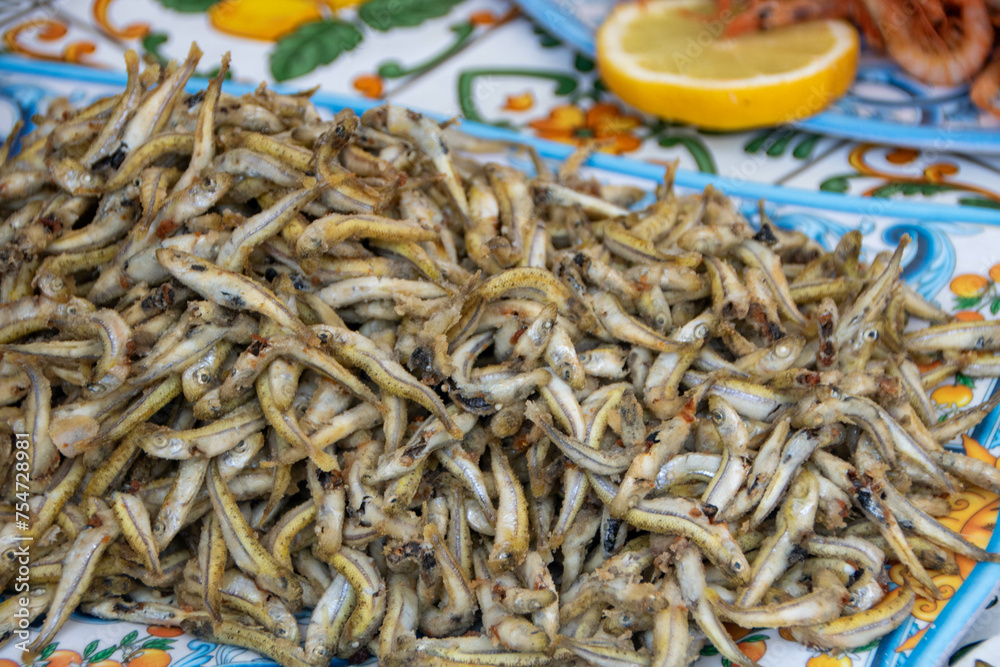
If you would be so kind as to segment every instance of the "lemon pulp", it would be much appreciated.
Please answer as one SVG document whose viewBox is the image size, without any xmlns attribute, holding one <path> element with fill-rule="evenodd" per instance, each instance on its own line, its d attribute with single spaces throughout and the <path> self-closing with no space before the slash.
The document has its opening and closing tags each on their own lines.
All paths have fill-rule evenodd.
<svg viewBox="0 0 1000 667">
<path fill-rule="evenodd" d="M 715 4 L 701 0 L 656 0 L 645 3 L 622 5 L 611 14 L 598 33 L 598 61 L 605 84 L 625 100 L 650 113 L 715 129 L 742 129 L 797 120 L 815 113 L 845 92 L 853 80 L 858 56 L 858 39 L 856 30 L 844 21 L 815 21 L 729 39 L 720 37 L 725 23 L 707 18 Z"/>
</svg>

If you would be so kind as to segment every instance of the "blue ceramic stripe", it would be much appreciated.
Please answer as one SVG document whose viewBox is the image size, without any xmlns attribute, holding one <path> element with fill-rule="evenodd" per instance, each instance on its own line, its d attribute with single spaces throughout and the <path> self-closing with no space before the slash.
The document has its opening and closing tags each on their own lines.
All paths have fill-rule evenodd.
<svg viewBox="0 0 1000 667">
<path fill-rule="evenodd" d="M 1000 577 L 1000 563 L 978 563 L 968 577 L 908 657 L 904 664 L 917 667 L 927 664 L 934 664 L 940 657 L 953 650 L 963 634 L 970 619 L 986 604 Z M 1000 410 L 994 410 L 973 432 L 972 437 L 988 448 L 996 444 L 993 440 L 1000 417 Z M 1000 552 L 1000 531 L 995 528 L 987 549 L 993 552 Z M 995 382 L 990 397 L 1000 390 L 1000 383 Z M 897 640 L 892 646 L 899 645 Z"/>
<path fill-rule="evenodd" d="M 537 23 L 562 41 L 579 51 L 592 57 L 596 54 L 596 46 L 592 30 L 577 18 L 573 12 L 574 0 L 515 0 L 516 4 Z"/>
<path fill-rule="evenodd" d="M 856 141 L 907 146 L 915 146 L 941 152 L 995 154 L 1000 153 L 1000 132 L 997 131 L 909 125 L 872 119 L 863 119 L 835 112 L 827 112 L 793 124 L 797 128 L 816 133 L 841 137 Z"/>
<path fill-rule="evenodd" d="M 906 639 L 916 621 L 910 616 L 895 630 L 884 637 L 875 651 L 874 655 L 869 664 L 873 667 L 894 667 L 901 657 L 895 652 L 895 648 Z"/>
<path fill-rule="evenodd" d="M 675 180 L 678 186 L 699 190 L 711 185 L 731 196 L 753 201 L 762 199 L 775 204 L 806 207 L 871 216 L 880 216 L 942 222 L 961 222 L 1000 225 L 1000 210 L 936 203 L 899 201 L 799 189 L 718 176 L 679 169 Z M 126 80 L 125 73 L 71 65 L 30 60 L 14 55 L 0 55 L 0 70 L 29 75 L 39 75 L 68 80 L 123 86 Z M 573 153 L 574 147 L 521 134 L 517 131 L 463 120 L 461 127 L 468 134 L 482 138 L 497 139 L 532 146 L 545 158 L 563 160 Z M 586 164 L 605 170 L 658 182 L 662 180 L 664 170 L 662 166 L 614 155 L 596 154 Z M 318 92 L 311 98 L 315 104 L 333 110 L 348 108 L 360 112 L 383 103 L 344 95 Z M 241 94 L 255 90 L 256 85 L 237 82 L 226 82 L 223 87 L 228 93 Z M 201 90 L 206 85 L 203 79 L 191 79 L 186 87 L 191 91 Z M 290 92 L 295 90 L 286 86 L 274 86 L 275 91 Z M 431 116 L 445 120 L 440 115 L 429 112 Z"/>
</svg>

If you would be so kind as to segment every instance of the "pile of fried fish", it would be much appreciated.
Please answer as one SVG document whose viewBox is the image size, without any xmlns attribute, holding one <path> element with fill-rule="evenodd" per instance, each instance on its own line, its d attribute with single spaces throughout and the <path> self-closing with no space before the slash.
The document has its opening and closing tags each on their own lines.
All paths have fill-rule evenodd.
<svg viewBox="0 0 1000 667">
<path fill-rule="evenodd" d="M 281 95 L 264 87 L 239 97 L 221 92 L 228 60 L 203 92 L 184 92 L 201 54 L 195 46 L 185 63 L 145 67 L 129 52 L 126 90 L 76 110 L 56 100 L 13 151 L 13 132 L 1 151 L 0 396 L 5 427 L 0 440 L 0 589 L 29 580 L 31 617 L 46 616 L 30 650 L 45 648 L 75 608 L 102 618 L 179 627 L 203 639 L 251 648 L 287 667 L 323 667 L 336 657 L 404 665 L 686 665 L 709 643 L 734 664 L 751 665 L 725 627 L 775 628 L 809 646 L 842 651 L 866 645 L 900 625 L 920 597 L 942 597 L 928 572 L 957 572 L 956 557 L 1000 561 L 938 521 L 967 484 L 1000 493 L 1000 471 L 944 446 L 985 418 L 997 400 L 940 419 L 927 391 L 959 372 L 971 377 L 1000 376 L 1000 322 L 956 320 L 900 280 L 904 246 L 861 260 L 861 235 L 849 232 L 830 253 L 804 235 L 763 222 L 755 229 L 721 193 L 675 194 L 671 168 L 654 202 L 636 211 L 641 191 L 590 181 L 579 172 L 591 146 L 553 172 L 535 155 L 535 176 L 481 157 L 499 149 L 406 109 L 388 106 L 322 119 L 305 94 Z M 9 639 L 17 626 L 18 595 L 0 604 L 0 636 Z M 906 583 L 892 589 L 885 566 L 903 563 Z M 31 537 L 31 564 L 21 569 L 16 552 Z"/>
</svg>

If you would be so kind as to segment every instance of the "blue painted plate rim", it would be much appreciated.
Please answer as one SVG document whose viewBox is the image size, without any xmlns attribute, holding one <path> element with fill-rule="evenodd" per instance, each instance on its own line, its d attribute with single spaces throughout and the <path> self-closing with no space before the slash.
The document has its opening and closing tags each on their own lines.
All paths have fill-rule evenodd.
<svg viewBox="0 0 1000 667">
<path fill-rule="evenodd" d="M 935 126 L 914 126 L 829 112 L 825 112 L 791 125 L 806 131 L 858 141 L 988 155 L 1000 155 L 1000 131 L 944 128 Z M 590 28 L 572 14 L 572 0 L 512 0 L 522 11 L 559 39 L 587 56 L 595 57 L 596 49 L 593 33 Z M 570 7 L 564 11 L 563 6 Z"/>
<path fill-rule="evenodd" d="M 977 223 L 1000 227 L 1000 212 L 945 204 L 901 202 L 811 191 L 724 178 L 678 169 L 676 183 L 682 187 L 701 189 L 711 184 L 731 196 L 747 199 L 765 199 L 772 203 L 873 216 L 956 223 Z M 1000 576 L 1000 564 L 979 563 L 917 646 L 902 665 L 934 664 L 958 641 L 969 620 L 986 602 Z M 5 72 L 45 76 L 71 81 L 125 86 L 125 73 L 81 66 L 30 60 L 19 56 L 0 55 L 0 77 Z M 522 135 L 515 131 L 463 120 L 462 130 L 477 137 L 495 139 L 531 146 L 544 158 L 563 160 L 572 153 L 574 147 Z M 602 170 L 658 182 L 664 173 L 662 166 L 613 155 L 597 154 L 587 164 Z M 359 113 L 384 103 L 345 95 L 317 92 L 312 98 L 315 103 L 330 109 L 350 108 Z M 973 430 L 973 437 L 992 444 L 1000 427 L 1000 407 Z M 879 647 L 874 664 L 880 667 L 891 664 L 891 657 L 904 632 L 902 628 L 887 636 Z M 257 85 L 240 82 L 225 82 L 224 89 L 235 94 L 252 92 Z M 988 546 L 991 551 L 1000 551 L 1000 531 L 996 528 Z M 194 79 L 186 87 L 192 91 L 203 89 L 207 81 Z M 1000 382 L 996 382 L 989 394 L 1000 391 Z M 292 92 L 290 88 L 278 85 L 274 90 Z"/>
</svg>

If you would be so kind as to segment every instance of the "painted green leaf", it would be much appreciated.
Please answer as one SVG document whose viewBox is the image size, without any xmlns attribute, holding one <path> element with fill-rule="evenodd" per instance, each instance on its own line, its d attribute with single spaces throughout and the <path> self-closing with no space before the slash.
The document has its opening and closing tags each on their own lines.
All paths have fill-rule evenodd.
<svg viewBox="0 0 1000 667">
<path fill-rule="evenodd" d="M 744 151 L 749 154 L 755 154 L 762 150 L 765 144 L 771 136 L 773 132 L 772 130 L 766 130 L 753 138 L 744 145 Z"/>
<path fill-rule="evenodd" d="M 535 25 L 533 32 L 539 37 L 540 45 L 544 48 L 553 48 L 561 45 L 561 41 L 543 29 Z"/>
<path fill-rule="evenodd" d="M 778 136 L 772 144 L 765 151 L 769 157 L 779 157 L 784 154 L 791 140 L 798 133 L 794 132 L 784 132 Z"/>
<path fill-rule="evenodd" d="M 877 648 L 881 642 L 881 638 L 879 638 L 854 650 L 855 653 L 860 653 L 868 651 Z"/>
<path fill-rule="evenodd" d="M 723 657 L 721 660 L 723 667 L 732 667 L 732 665 L 731 661 L 727 658 Z"/>
<path fill-rule="evenodd" d="M 152 32 L 144 36 L 141 43 L 144 51 L 152 55 L 162 62 L 165 62 L 166 59 L 159 54 L 159 49 L 163 44 L 167 42 L 169 38 L 166 33 Z"/>
<path fill-rule="evenodd" d="M 948 661 L 948 665 L 953 665 L 983 642 L 986 640 L 981 640 L 966 645 L 954 652 Z"/>
<path fill-rule="evenodd" d="M 167 650 L 171 648 L 175 640 L 164 638 L 156 638 L 145 641 L 141 646 L 142 649 L 154 649 Z"/>
<path fill-rule="evenodd" d="M 85 648 L 83 654 L 83 658 L 88 658 L 97 648 L 99 644 L 99 640 L 95 640 L 88 644 Z"/>
<path fill-rule="evenodd" d="M 39 657 L 40 660 L 44 660 L 48 659 L 57 648 L 59 644 L 57 642 L 53 642 L 49 644 L 40 652 Z"/>
<path fill-rule="evenodd" d="M 700 172 L 714 174 L 718 172 L 712 154 L 700 138 L 681 136 L 675 136 L 673 137 L 663 137 L 658 142 L 661 147 L 667 148 L 679 145 L 687 149 L 690 154 L 695 161 Z"/>
<path fill-rule="evenodd" d="M 718 650 L 714 646 L 710 644 L 706 644 L 700 651 L 700 655 L 705 656 L 713 656 L 718 654 Z"/>
<path fill-rule="evenodd" d="M 133 631 L 124 636 L 119 645 L 123 647 L 133 643 L 137 639 L 138 635 L 138 631 Z"/>
<path fill-rule="evenodd" d="M 574 68 L 580 72 L 589 72 L 593 70 L 595 66 L 595 62 L 590 58 L 581 54 L 576 54 L 574 61 Z"/>
<path fill-rule="evenodd" d="M 973 308 L 979 305 L 982 299 L 979 295 L 964 297 L 955 297 L 955 308 L 962 310 Z"/>
<path fill-rule="evenodd" d="M 555 94 L 562 96 L 568 95 L 576 90 L 578 83 L 574 77 L 561 71 L 522 69 L 474 69 L 461 72 L 457 81 L 457 89 L 460 107 L 465 118 L 478 122 L 491 122 L 484 119 L 479 112 L 476 101 L 492 91 L 495 84 L 488 80 L 481 82 L 481 86 L 477 83 L 478 77 L 522 77 L 549 80 L 555 83 Z M 494 125 L 502 126 L 503 122 L 495 122 Z"/>
<path fill-rule="evenodd" d="M 956 384 L 960 384 L 966 386 L 970 388 L 975 388 L 975 382 L 973 378 L 969 376 L 965 375 L 961 373 L 957 373 L 955 377 Z"/>
<path fill-rule="evenodd" d="M 739 643 L 751 643 L 759 641 L 764 641 L 769 639 L 768 635 L 760 634 L 755 634 L 748 637 L 743 638 L 739 640 Z"/>
<path fill-rule="evenodd" d="M 990 305 L 990 311 L 992 315 L 996 316 L 1000 311 L 1000 298 L 994 298 Z"/>
<path fill-rule="evenodd" d="M 879 198 L 888 198 L 900 193 L 905 196 L 912 196 L 920 194 L 925 195 L 929 195 L 954 189 L 953 186 L 942 184 L 916 183 L 893 183 L 879 187 L 872 192 L 872 196 Z"/>
<path fill-rule="evenodd" d="M 446 15 L 456 5 L 463 0 L 370 0 L 361 6 L 358 12 L 359 17 L 368 25 L 374 29 L 381 31 L 387 31 L 397 27 L 412 27 L 420 25 L 425 20 Z"/>
<path fill-rule="evenodd" d="M 111 646 L 101 651 L 90 657 L 88 664 L 100 662 L 109 658 L 113 654 L 114 654 L 118 647 L 116 646 Z"/>
<path fill-rule="evenodd" d="M 1000 209 L 1000 202 L 984 198 L 974 197 L 970 197 L 966 198 L 958 198 L 958 204 L 966 206 L 994 209 Z"/>
<path fill-rule="evenodd" d="M 807 134 L 797 145 L 793 150 L 792 154 L 796 159 L 803 160 L 808 159 L 811 155 L 821 137 L 820 135 L 812 134 Z"/>
<path fill-rule="evenodd" d="M 187 13 L 198 13 L 205 12 L 220 0 L 157 0 L 161 5 L 167 8 L 178 12 Z"/>
<path fill-rule="evenodd" d="M 364 39 L 362 34 L 354 25 L 336 20 L 323 20 L 300 26 L 296 31 L 280 39 L 270 57 L 270 69 L 273 77 L 278 81 L 293 79 L 307 74 L 320 65 L 332 63 L 339 55 L 356 47 Z"/>
<path fill-rule="evenodd" d="M 456 53 L 467 43 L 474 31 L 474 26 L 468 21 L 450 26 L 450 30 L 456 35 L 455 42 L 441 52 L 423 62 L 407 67 L 396 61 L 388 61 L 379 66 L 377 72 L 380 77 L 389 79 L 402 77 L 420 73 L 426 71 L 443 62 Z"/>
<path fill-rule="evenodd" d="M 844 175 L 840 176 L 834 176 L 823 181 L 820 185 L 820 189 L 827 192 L 846 193 L 849 189 L 849 183 L 850 175 Z"/>
<path fill-rule="evenodd" d="M 152 32 L 142 38 L 141 43 L 143 49 L 146 55 L 152 57 L 162 65 L 166 65 L 169 60 L 164 54 L 160 52 L 160 48 L 170 39 L 166 33 Z M 220 67 L 216 66 L 207 71 L 195 71 L 194 76 L 198 78 L 213 78 L 218 74 Z M 224 79 L 229 80 L 233 78 L 233 68 L 229 68 Z"/>
</svg>

